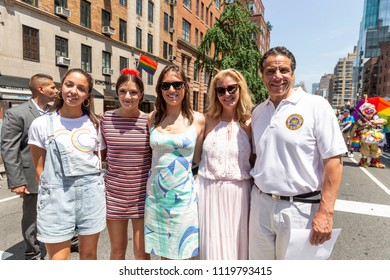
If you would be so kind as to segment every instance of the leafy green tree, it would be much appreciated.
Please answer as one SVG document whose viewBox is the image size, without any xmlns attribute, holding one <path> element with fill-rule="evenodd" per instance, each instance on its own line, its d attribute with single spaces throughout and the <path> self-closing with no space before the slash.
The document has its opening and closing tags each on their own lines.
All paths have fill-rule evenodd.
<svg viewBox="0 0 390 280">
<path fill-rule="evenodd" d="M 206 70 L 210 74 L 209 85 L 215 70 L 221 69 L 234 68 L 240 71 L 245 77 L 252 95 L 253 102 L 257 104 L 266 99 L 267 93 L 259 75 L 259 66 L 261 54 L 252 36 L 260 34 L 261 30 L 260 26 L 250 20 L 251 14 L 247 7 L 237 0 L 230 4 L 224 4 L 224 10 L 212 28 L 208 30 L 199 46 L 196 63 L 200 69 Z M 213 56 L 210 55 L 213 49 Z"/>
</svg>

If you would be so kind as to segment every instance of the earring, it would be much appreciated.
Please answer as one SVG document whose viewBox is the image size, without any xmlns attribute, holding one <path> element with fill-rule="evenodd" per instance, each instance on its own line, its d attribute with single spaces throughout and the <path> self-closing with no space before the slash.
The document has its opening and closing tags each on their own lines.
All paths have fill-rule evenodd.
<svg viewBox="0 0 390 280">
<path fill-rule="evenodd" d="M 86 100 L 85 99 L 83 103 L 84 107 L 88 108 L 90 104 L 90 103 L 89 99 L 86 99 Z M 86 102 L 87 100 L 87 104 L 85 104 L 85 100 Z"/>
</svg>

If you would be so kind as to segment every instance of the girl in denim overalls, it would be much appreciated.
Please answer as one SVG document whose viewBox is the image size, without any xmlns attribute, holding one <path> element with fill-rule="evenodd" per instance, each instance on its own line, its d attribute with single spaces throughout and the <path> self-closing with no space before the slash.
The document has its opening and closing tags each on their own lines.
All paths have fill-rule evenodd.
<svg viewBox="0 0 390 280">
<path fill-rule="evenodd" d="M 80 259 L 97 259 L 97 246 L 99 234 L 105 227 L 105 201 L 103 180 L 100 168 L 100 160 L 96 153 L 99 149 L 105 149 L 99 143 L 99 123 L 97 117 L 91 112 L 92 98 L 91 94 L 93 83 L 91 76 L 81 69 L 71 69 L 63 77 L 61 91 L 54 105 L 55 111 L 49 114 L 39 117 L 32 123 L 29 133 L 29 141 L 32 157 L 39 180 L 40 178 L 37 208 L 38 239 L 46 244 L 46 248 L 50 259 L 71 259 L 70 242 L 76 228 L 79 235 L 79 247 Z"/>
</svg>

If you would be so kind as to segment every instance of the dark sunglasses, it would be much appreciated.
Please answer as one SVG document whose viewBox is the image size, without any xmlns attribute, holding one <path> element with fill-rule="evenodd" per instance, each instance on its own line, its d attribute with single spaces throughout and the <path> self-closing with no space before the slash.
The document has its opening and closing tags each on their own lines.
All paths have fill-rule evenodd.
<svg viewBox="0 0 390 280">
<path fill-rule="evenodd" d="M 173 86 L 175 90 L 179 90 L 183 88 L 184 82 L 182 81 L 179 81 L 175 82 L 162 82 L 160 85 L 161 89 L 164 90 L 168 90 Z"/>
<path fill-rule="evenodd" d="M 226 92 L 227 91 L 230 95 L 235 94 L 238 88 L 238 84 L 233 84 L 226 87 L 227 88 L 223 87 L 216 87 L 215 89 L 215 93 L 220 97 L 224 96 Z"/>
</svg>

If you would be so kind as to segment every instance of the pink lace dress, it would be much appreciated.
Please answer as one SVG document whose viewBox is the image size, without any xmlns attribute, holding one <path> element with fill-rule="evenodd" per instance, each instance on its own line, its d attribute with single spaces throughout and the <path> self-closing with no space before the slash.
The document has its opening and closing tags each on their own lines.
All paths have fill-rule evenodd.
<svg viewBox="0 0 390 280">
<path fill-rule="evenodd" d="M 198 190 L 198 195 L 200 242 L 200 259 L 230 260 L 248 259 L 248 226 L 251 180 L 250 171 L 251 167 L 249 160 L 251 153 L 251 145 L 247 134 L 238 122 L 225 122 L 221 121 L 207 136 L 203 144 L 202 156 L 197 177 L 195 183 Z"/>
</svg>

